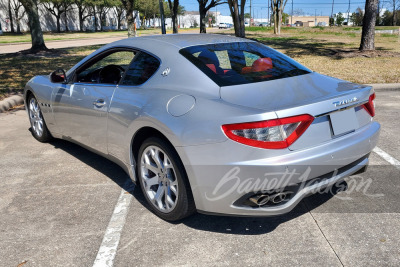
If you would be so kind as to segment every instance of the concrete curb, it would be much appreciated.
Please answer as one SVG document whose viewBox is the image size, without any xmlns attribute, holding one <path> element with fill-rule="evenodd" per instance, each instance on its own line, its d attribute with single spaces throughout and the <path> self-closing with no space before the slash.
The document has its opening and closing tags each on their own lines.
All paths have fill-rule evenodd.
<svg viewBox="0 0 400 267">
<path fill-rule="evenodd" d="M 20 95 L 14 95 L 10 97 L 8 97 L 6 98 L 1 101 L 0 102 L 0 113 L 6 112 L 7 111 L 13 107 L 20 105 L 22 105 L 24 102 L 23 97 Z"/>
<path fill-rule="evenodd" d="M 368 84 L 368 85 L 373 87 L 375 91 L 395 91 L 400 90 L 400 83 L 389 83 L 385 84 Z"/>
</svg>

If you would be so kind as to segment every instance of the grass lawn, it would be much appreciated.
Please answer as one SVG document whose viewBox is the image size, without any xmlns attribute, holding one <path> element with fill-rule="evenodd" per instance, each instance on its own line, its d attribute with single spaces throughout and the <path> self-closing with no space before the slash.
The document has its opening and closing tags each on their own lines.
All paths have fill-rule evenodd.
<svg viewBox="0 0 400 267">
<path fill-rule="evenodd" d="M 73 66 L 86 56 L 100 47 L 101 45 L 96 46 L 88 46 L 53 50 L 54 52 L 35 55 L 25 55 L 20 53 L 0 55 L 0 60 L 1 64 L 0 71 L 0 99 L 11 93 L 18 93 L 22 92 L 25 85 L 29 79 L 36 75 L 46 75 L 58 68 L 62 68 L 67 70 Z"/>
<path fill-rule="evenodd" d="M 369 53 L 361 53 L 357 51 L 360 44 L 361 36 L 361 27 L 321 27 L 305 28 L 283 27 L 280 36 L 273 35 L 273 28 L 265 27 L 250 27 L 246 29 L 246 37 L 257 40 L 282 52 L 311 69 L 320 73 L 357 83 L 400 83 L 400 36 L 389 34 L 376 34 L 375 41 L 376 51 Z M 377 27 L 377 30 L 399 29 L 399 27 Z"/>
<path fill-rule="evenodd" d="M 116 31 L 94 32 L 77 32 L 59 33 L 55 33 L 47 32 L 43 34 L 45 42 L 50 41 L 68 40 L 77 39 L 82 39 L 103 38 L 125 36 L 127 36 L 127 29 L 122 31 Z M 19 43 L 31 43 L 31 38 L 30 33 L 16 34 L 7 33 L 3 33 L 3 35 L 0 35 L 0 44 Z M 150 28 L 145 30 L 138 29 L 137 32 L 138 36 L 150 34 L 160 34 L 161 29 L 154 29 Z M 180 29 L 180 31 L 194 30 L 193 29 Z M 172 33 L 172 30 L 167 30 L 167 33 Z"/>
<path fill-rule="evenodd" d="M 246 29 L 247 38 L 255 39 L 272 47 L 288 55 L 309 68 L 320 73 L 357 83 L 400 83 L 400 35 L 377 34 L 375 39 L 376 51 L 371 53 L 359 53 L 358 48 L 361 37 L 357 27 L 341 28 L 324 28 L 320 27 L 310 28 L 282 28 L 281 36 L 274 36 L 273 29 L 266 27 L 251 27 Z M 11 92 L 21 92 L 29 79 L 36 75 L 48 74 L 57 68 L 69 69 L 84 57 L 92 52 L 100 46 L 76 47 L 75 48 L 61 49 L 37 55 L 9 54 L 0 55 L 0 99 Z M 125 35 L 127 32 L 79 33 L 63 34 L 63 36 L 72 39 L 78 35 L 94 37 Z M 221 30 L 220 32 L 226 34 L 232 34 L 233 30 Z M 157 30 L 147 30 L 146 33 L 150 33 Z M 54 35 L 49 35 L 48 38 Z"/>
</svg>

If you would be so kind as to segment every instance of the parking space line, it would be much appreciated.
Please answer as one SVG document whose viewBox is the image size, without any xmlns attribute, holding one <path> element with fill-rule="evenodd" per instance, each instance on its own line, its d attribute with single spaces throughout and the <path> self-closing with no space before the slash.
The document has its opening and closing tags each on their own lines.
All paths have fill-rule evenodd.
<svg viewBox="0 0 400 267">
<path fill-rule="evenodd" d="M 373 153 L 374 152 L 377 154 L 392 165 L 396 167 L 396 168 L 400 170 L 400 161 L 399 161 L 378 147 L 376 147 L 373 149 Z"/>
<path fill-rule="evenodd" d="M 96 267 L 112 267 L 120 239 L 122 230 L 124 226 L 131 201 L 133 196 L 128 192 L 122 189 L 120 195 L 116 204 L 111 218 L 95 260 L 93 266 Z"/>
</svg>

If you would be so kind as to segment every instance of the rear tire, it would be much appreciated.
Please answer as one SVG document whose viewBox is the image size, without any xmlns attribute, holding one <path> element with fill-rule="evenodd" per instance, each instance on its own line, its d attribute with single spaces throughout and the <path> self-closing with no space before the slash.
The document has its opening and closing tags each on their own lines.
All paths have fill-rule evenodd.
<svg viewBox="0 0 400 267">
<path fill-rule="evenodd" d="M 29 118 L 31 126 L 31 132 L 34 138 L 37 140 L 41 142 L 47 142 L 52 139 L 52 137 L 47 127 L 42 114 L 39 103 L 33 95 L 30 95 L 28 99 L 27 106 Z"/>
<path fill-rule="evenodd" d="M 170 221 L 176 221 L 189 216 L 195 212 L 195 206 L 187 176 L 182 163 L 178 155 L 172 146 L 164 140 L 157 137 L 152 137 L 145 140 L 139 149 L 137 170 L 139 182 L 143 193 L 150 208 L 156 215 L 165 220 Z"/>
</svg>

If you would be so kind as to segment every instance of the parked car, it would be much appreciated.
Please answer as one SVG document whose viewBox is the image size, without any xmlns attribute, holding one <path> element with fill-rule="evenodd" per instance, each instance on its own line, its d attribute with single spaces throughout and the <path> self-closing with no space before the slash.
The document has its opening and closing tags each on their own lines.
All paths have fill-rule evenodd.
<svg viewBox="0 0 400 267">
<path fill-rule="evenodd" d="M 104 46 L 83 59 L 68 71 L 60 69 L 48 75 L 35 76 L 26 84 L 24 98 L 33 137 L 42 143 L 58 137 L 79 144 L 119 164 L 140 187 L 151 211 L 166 220 L 178 220 L 197 212 L 246 216 L 264 216 L 282 214 L 290 211 L 306 196 L 320 189 L 330 186 L 367 166 L 369 154 L 378 141 L 380 125 L 373 120 L 375 113 L 373 88 L 348 82 L 316 73 L 275 50 L 254 41 L 227 36 L 203 34 L 149 36 L 125 39 Z"/>
<path fill-rule="evenodd" d="M 263 22 L 258 25 L 261 27 L 268 27 L 269 25 L 269 23 L 265 22 Z"/>
<path fill-rule="evenodd" d="M 229 26 L 225 23 L 219 23 L 219 29 L 227 29 L 228 27 Z"/>
</svg>

